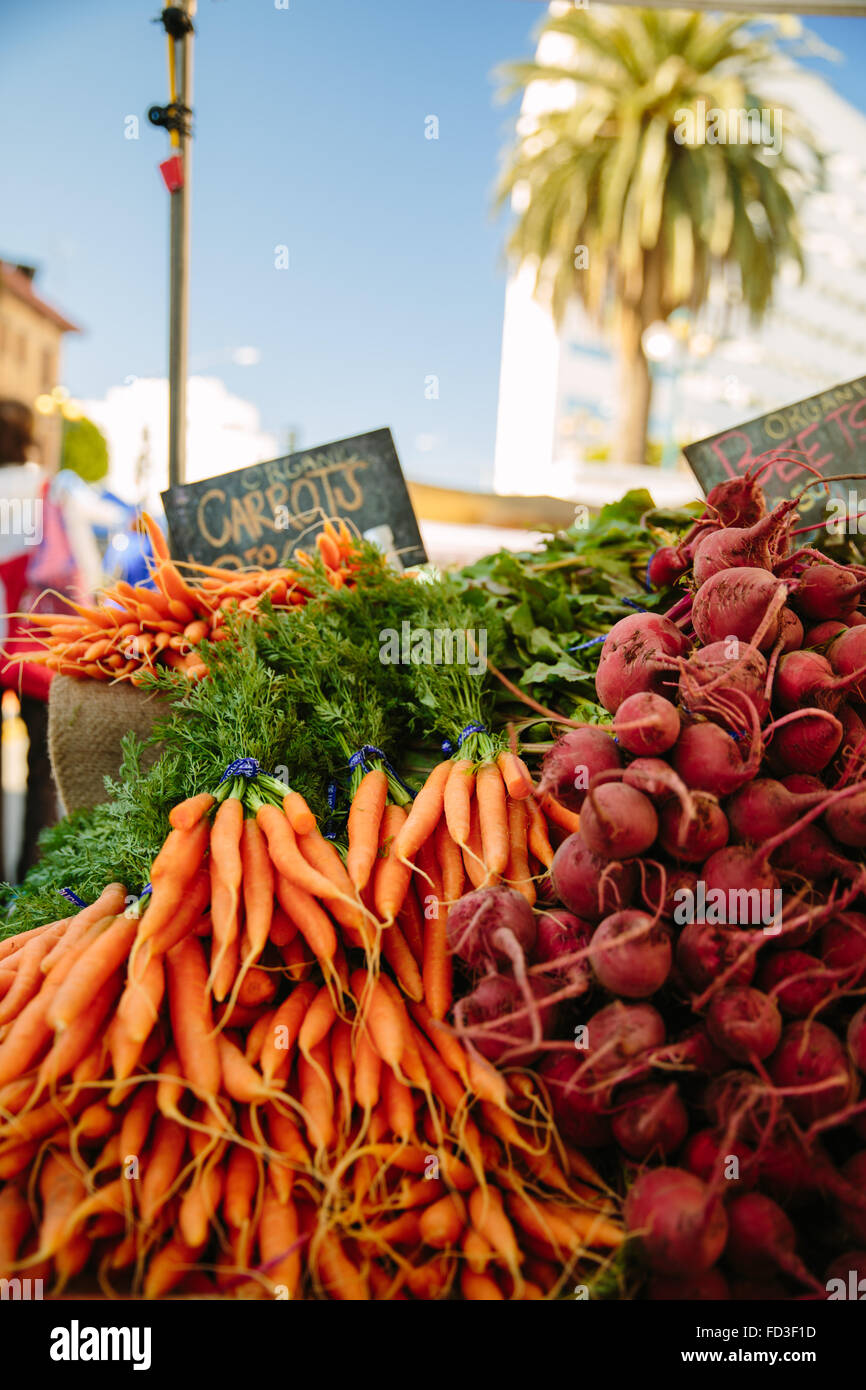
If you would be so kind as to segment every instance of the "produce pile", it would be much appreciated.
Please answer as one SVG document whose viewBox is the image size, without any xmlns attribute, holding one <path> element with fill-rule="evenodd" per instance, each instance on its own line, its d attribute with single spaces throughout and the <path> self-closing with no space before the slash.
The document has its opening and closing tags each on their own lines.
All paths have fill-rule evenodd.
<svg viewBox="0 0 866 1390">
<path fill-rule="evenodd" d="M 426 1007 L 420 968 L 427 975 L 428 938 L 410 913 L 404 931 L 365 908 L 335 847 L 322 837 L 302 796 L 288 792 L 282 809 L 257 798 L 254 779 L 237 778 L 222 799 L 201 793 L 172 808 L 170 834 L 153 864 L 151 901 L 130 903 L 122 884 L 110 884 L 95 903 L 65 920 L 9 938 L 0 948 L 0 1106 L 0 1270 L 47 1279 L 55 1294 L 88 1267 L 108 1294 L 123 1289 L 152 1299 L 174 1291 L 243 1297 L 440 1298 L 456 1286 L 464 1299 L 543 1298 L 554 1292 L 586 1246 L 616 1248 L 623 1240 L 598 1177 L 577 1151 L 552 1147 L 542 1091 L 525 1075 L 511 1095 L 506 1078 L 466 1053 Z M 389 880 L 396 863 L 393 841 L 375 877 Z M 245 818 L 245 798 L 260 802 L 256 816 Z M 395 974 L 380 971 L 379 948 Z"/>
<path fill-rule="evenodd" d="M 684 582 L 688 592 L 664 614 L 635 614 L 615 624 L 604 642 L 596 678 L 598 699 L 613 718 L 610 730 L 585 726 L 568 731 L 545 758 L 542 784 L 580 814 L 580 830 L 559 845 L 551 870 L 561 934 L 595 993 L 580 1016 L 585 1033 L 541 1061 L 560 1131 L 583 1149 L 615 1145 L 627 1162 L 626 1225 L 651 1273 L 651 1298 L 827 1296 L 828 1281 L 866 1267 L 866 1109 L 859 1078 L 866 1070 L 866 879 L 861 853 L 866 845 L 866 617 L 860 608 L 866 573 L 794 542 L 794 499 L 766 515 L 762 493 L 748 477 L 715 488 L 705 516 L 679 544 L 655 556 L 649 574 Z"/>
<path fill-rule="evenodd" d="M 794 499 L 768 515 L 754 476 L 715 488 L 701 516 L 652 514 L 650 498 L 634 494 L 530 555 L 492 557 L 455 575 L 396 574 L 374 548 L 336 528 L 305 569 L 300 603 L 257 575 L 244 602 L 225 604 L 184 665 L 153 659 L 133 677 L 169 706 L 155 733 L 161 756 L 144 772 L 134 739 L 104 805 L 68 818 L 45 836 L 41 861 L 9 900 L 0 967 L 0 1272 L 43 1273 L 53 1289 L 90 1282 L 110 1292 L 251 1297 L 500 1299 L 594 1297 L 827 1297 L 826 1280 L 866 1269 L 866 1105 L 858 1096 L 866 1065 L 866 918 L 862 850 L 866 846 L 865 571 L 798 543 Z M 68 917 L 63 888 L 91 905 Z"/>
<path fill-rule="evenodd" d="M 622 1245 L 618 1198 L 588 1162 L 555 1132 L 544 1087 L 525 1069 L 495 1068 L 447 1022 L 455 995 L 469 991 L 466 972 L 453 974 L 445 918 L 468 884 L 508 879 L 526 912 L 554 852 L 550 839 L 577 818 L 535 788 L 526 766 L 490 717 L 492 677 L 471 659 L 472 642 L 496 645 L 496 623 L 481 634 L 456 584 L 395 575 L 372 547 L 358 547 L 349 584 L 337 586 L 324 563 L 310 567 L 307 604 L 282 611 L 265 597 L 254 614 L 227 614 L 224 639 L 196 646 L 208 677 L 191 683 L 185 671 L 155 668 L 147 683 L 174 703 L 159 733 L 163 755 L 143 774 L 133 745 L 106 805 L 70 818 L 47 835 L 43 860 L 12 901 L 0 963 L 0 1199 L 8 1209 L 0 1268 L 47 1279 L 55 1292 L 72 1280 L 155 1297 L 171 1292 L 241 1296 L 556 1298 L 569 1280 L 600 1281 Z M 420 634 L 463 637 L 463 661 L 389 666 L 382 658 L 381 625 L 387 618 Z M 70 918 L 56 912 L 64 882 L 94 902 Z M 309 803 L 333 810 L 341 849 L 320 830 Z"/>
<path fill-rule="evenodd" d="M 13 660 L 44 665 L 60 674 L 107 681 L 127 680 L 137 685 L 160 664 L 182 671 L 189 679 L 200 679 L 207 671 L 196 648 L 203 640 L 220 641 L 226 636 L 226 619 L 233 613 L 255 614 L 264 595 L 276 609 L 305 603 L 310 594 L 304 586 L 302 570 L 311 566 L 311 557 L 299 549 L 294 553 L 301 569 L 249 569 L 240 571 L 190 564 L 183 568 L 193 573 L 186 577 L 172 558 L 160 529 L 146 514 L 141 518 L 153 550 L 151 584 L 135 587 L 122 580 L 103 591 L 98 606 L 83 605 L 58 596 L 54 606 L 63 605 L 60 611 L 33 612 L 23 615 L 33 628 L 26 636 L 42 647 L 10 654 Z M 350 577 L 355 541 L 344 522 L 335 527 L 329 520 L 316 540 L 319 556 L 336 588 Z"/>
</svg>

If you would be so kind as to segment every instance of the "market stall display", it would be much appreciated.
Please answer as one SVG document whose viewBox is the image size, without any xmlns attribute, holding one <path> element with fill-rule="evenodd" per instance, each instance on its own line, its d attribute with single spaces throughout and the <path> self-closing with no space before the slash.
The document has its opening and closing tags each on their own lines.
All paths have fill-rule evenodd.
<svg viewBox="0 0 866 1390">
<path fill-rule="evenodd" d="M 0 1267 L 42 1271 L 55 1291 L 86 1278 L 110 1292 L 260 1297 L 521 1299 L 572 1296 L 576 1284 L 591 1297 L 824 1297 L 831 1269 L 856 1246 L 864 1226 L 860 1086 L 866 918 L 862 913 L 866 734 L 860 703 L 866 659 L 859 637 L 863 574 L 797 542 L 794 501 L 768 515 L 758 487 L 717 492 L 701 516 L 653 514 L 649 498 L 631 496 L 533 555 L 492 557 L 456 576 L 394 572 L 376 549 L 337 529 L 303 575 L 303 603 L 282 592 L 240 605 L 229 594 L 186 665 L 150 660 L 134 679 L 165 699 L 157 762 L 145 769 L 133 737 L 107 801 L 49 831 L 41 861 L 9 906 L 0 955 L 0 1200 L 9 1211 Z M 83 900 L 80 913 L 64 914 L 62 888 Z M 159 576 L 174 585 L 156 542 Z"/>
</svg>

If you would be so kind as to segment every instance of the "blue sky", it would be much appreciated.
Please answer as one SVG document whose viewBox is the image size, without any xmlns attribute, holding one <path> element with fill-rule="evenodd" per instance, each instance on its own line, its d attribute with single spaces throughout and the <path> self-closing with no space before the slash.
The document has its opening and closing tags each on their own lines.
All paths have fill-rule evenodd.
<svg viewBox="0 0 866 1390">
<path fill-rule="evenodd" d="M 263 426 L 280 434 L 293 425 L 305 446 L 391 424 L 408 474 L 473 487 L 490 477 L 493 456 L 504 287 L 504 221 L 491 215 L 492 189 L 516 109 L 495 103 L 492 70 L 509 59 L 527 56 L 544 7 L 533 0 L 294 0 L 282 11 L 270 0 L 200 0 L 197 20 L 190 360 L 260 407 Z M 168 153 L 166 136 L 143 119 L 149 104 L 167 100 L 165 45 L 155 0 L 38 0 L 33 5 L 3 5 L 0 83 L 3 99 L 0 169 L 0 253 L 40 264 L 40 288 L 87 330 L 66 343 L 65 383 L 79 397 L 101 396 L 125 377 L 166 374 L 167 198 L 156 166 Z M 809 26 L 846 54 L 843 65 L 820 64 L 844 96 L 865 107 L 866 20 L 823 19 Z M 245 369 L 226 360 L 231 350 L 245 344 L 261 350 L 260 364 Z M 274 268 L 274 247 L 289 246 L 289 271 Z M 141 118 L 140 139 L 123 138 L 128 115 Z M 439 140 L 425 140 L 425 117 L 439 119 Z M 439 377 L 439 400 L 425 398 L 425 380 Z"/>
</svg>

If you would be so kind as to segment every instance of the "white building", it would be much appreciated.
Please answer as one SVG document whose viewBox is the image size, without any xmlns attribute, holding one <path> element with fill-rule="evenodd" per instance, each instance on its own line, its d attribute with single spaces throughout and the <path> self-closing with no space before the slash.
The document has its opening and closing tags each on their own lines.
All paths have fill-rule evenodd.
<svg viewBox="0 0 866 1390">
<path fill-rule="evenodd" d="M 659 336 L 649 440 L 664 445 L 667 468 L 630 468 L 592 460 L 611 443 L 617 388 L 616 366 L 609 346 L 575 302 L 558 333 L 547 310 L 533 296 L 533 271 L 528 265 L 511 272 L 506 293 L 494 477 L 496 492 L 570 497 L 592 504 L 608 500 L 630 486 L 649 486 L 659 503 L 685 501 L 699 493 L 696 482 L 679 455 L 677 447 L 866 373 L 866 118 L 813 72 L 790 64 L 764 82 L 771 96 L 804 115 L 819 145 L 829 154 L 825 192 L 811 195 L 802 212 L 808 274 L 802 284 L 787 276 L 777 285 L 774 310 L 757 330 L 738 307 L 725 302 L 721 289 L 696 322 Z M 538 83 L 527 90 L 518 128 L 530 132 L 534 113 L 573 101 L 573 83 Z M 560 35 L 544 35 L 537 54 L 542 62 L 568 62 L 571 41 Z"/>
</svg>

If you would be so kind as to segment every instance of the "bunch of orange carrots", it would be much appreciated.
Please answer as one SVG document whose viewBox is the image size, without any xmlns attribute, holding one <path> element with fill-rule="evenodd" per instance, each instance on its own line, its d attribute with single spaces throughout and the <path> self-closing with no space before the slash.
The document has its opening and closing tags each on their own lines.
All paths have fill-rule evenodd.
<svg viewBox="0 0 866 1390">
<path fill-rule="evenodd" d="M 265 594 L 275 608 L 289 608 L 306 603 L 309 593 L 303 583 L 302 571 L 312 563 L 305 551 L 295 551 L 299 568 L 231 570 L 192 564 L 180 566 L 171 558 L 165 537 L 154 521 L 146 514 L 141 518 L 153 550 L 152 586 L 132 586 L 123 580 L 103 591 L 95 607 L 65 600 L 69 611 L 23 614 L 31 625 L 30 638 L 40 641 L 41 649 L 9 653 L 10 660 L 35 662 L 63 675 L 107 681 L 127 680 L 136 683 L 158 663 L 174 667 L 196 680 L 208 673 L 197 647 L 203 640 L 218 641 L 226 635 L 226 617 L 233 612 L 254 614 Z M 315 542 L 334 588 L 352 582 L 355 541 L 345 523 L 325 522 Z"/>
<path fill-rule="evenodd" d="M 115 883 L 80 913 L 0 942 L 0 1277 L 42 1277 L 53 1291 L 89 1280 L 107 1293 L 129 1291 L 148 1297 L 221 1293 L 238 1297 L 535 1299 L 558 1297 L 566 1279 L 616 1250 L 623 1238 L 610 1193 L 585 1159 L 559 1139 L 542 1085 L 524 1071 L 501 1072 L 462 1044 L 443 1020 L 450 1004 L 450 970 L 443 928 L 448 902 L 463 891 L 466 864 L 479 858 L 488 875 L 516 868 L 491 830 L 478 769 L 480 855 L 457 820 L 449 793 L 452 777 L 470 776 L 457 762 L 433 773 L 400 824 L 357 795 L 347 862 L 321 833 L 304 799 L 290 791 L 280 807 L 233 788 L 228 796 L 197 795 L 173 808 L 169 835 L 152 865 L 150 898 L 132 899 Z M 504 786 L 523 774 L 512 758 L 493 765 Z M 530 804 L 521 784 L 507 804 Z M 538 829 L 534 854 L 548 860 Z"/>
</svg>

